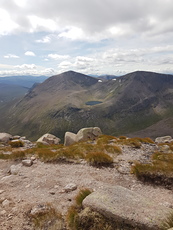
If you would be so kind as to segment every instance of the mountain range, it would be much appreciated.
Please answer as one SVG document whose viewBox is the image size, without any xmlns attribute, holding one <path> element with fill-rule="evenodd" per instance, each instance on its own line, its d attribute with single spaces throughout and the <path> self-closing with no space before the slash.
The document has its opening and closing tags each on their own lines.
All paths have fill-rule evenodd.
<svg viewBox="0 0 173 230">
<path fill-rule="evenodd" d="M 20 100 L 6 104 L 0 111 L 0 130 L 14 134 L 25 135 L 30 139 L 34 140 L 43 134 L 49 132 L 63 139 L 65 131 L 75 132 L 84 127 L 95 126 L 99 126 L 104 133 L 114 135 L 145 136 L 154 137 L 164 135 L 173 135 L 173 75 L 161 74 L 152 72 L 138 71 L 119 77 L 103 81 L 97 78 L 71 71 L 50 77 L 40 84 L 34 87 L 23 97 Z"/>
</svg>

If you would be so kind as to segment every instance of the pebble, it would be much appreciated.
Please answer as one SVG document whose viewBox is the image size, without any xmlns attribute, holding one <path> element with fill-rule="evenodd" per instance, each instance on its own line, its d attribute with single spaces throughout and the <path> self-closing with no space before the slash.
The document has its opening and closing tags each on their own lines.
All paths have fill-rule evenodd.
<svg viewBox="0 0 173 230">
<path fill-rule="evenodd" d="M 10 173 L 13 175 L 17 175 L 19 172 L 21 166 L 19 165 L 11 165 L 10 169 Z"/>
<path fill-rule="evenodd" d="M 49 192 L 51 195 L 55 195 L 55 191 L 51 191 Z"/>
<path fill-rule="evenodd" d="M 22 164 L 25 166 L 29 167 L 33 164 L 32 160 L 28 159 L 29 160 L 22 160 Z"/>
<path fill-rule="evenodd" d="M 24 187 L 27 188 L 28 188 L 32 185 L 30 184 L 29 184 Z"/>
<path fill-rule="evenodd" d="M 3 208 L 4 207 L 8 207 L 10 205 L 10 201 L 7 199 L 5 199 L 2 203 Z"/>
<path fill-rule="evenodd" d="M 4 211 L 3 209 L 1 212 L 0 210 L 0 215 L 5 215 L 6 213 L 5 209 Z"/>
<path fill-rule="evenodd" d="M 2 194 L 4 191 L 5 190 L 0 190 L 0 194 Z"/>
<path fill-rule="evenodd" d="M 77 185 L 73 183 L 69 183 L 71 184 L 67 184 L 64 189 L 66 193 L 67 192 L 73 191 L 77 189 Z"/>
</svg>

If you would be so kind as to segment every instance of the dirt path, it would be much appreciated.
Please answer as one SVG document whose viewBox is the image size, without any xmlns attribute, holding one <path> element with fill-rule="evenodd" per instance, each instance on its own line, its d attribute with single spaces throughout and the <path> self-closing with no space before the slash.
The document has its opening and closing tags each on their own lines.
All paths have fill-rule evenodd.
<svg viewBox="0 0 173 230">
<path fill-rule="evenodd" d="M 154 146 L 146 145 L 139 150 L 128 147 L 123 147 L 123 154 L 118 156 L 115 162 L 115 167 L 111 168 L 97 168 L 90 166 L 85 163 L 77 164 L 52 164 L 44 163 L 38 160 L 30 167 L 23 166 L 21 163 L 17 163 L 20 167 L 19 173 L 16 175 L 9 175 L 8 171 L 10 167 L 15 162 L 0 160 L 0 229 L 3 230 L 13 229 L 18 230 L 29 230 L 33 229 L 26 218 L 26 213 L 37 204 L 50 203 L 60 212 L 65 215 L 67 208 L 73 204 L 74 198 L 81 188 L 89 188 L 96 191 L 99 188 L 104 188 L 104 185 L 120 185 L 137 192 L 144 196 L 149 197 L 158 203 L 173 208 L 173 191 L 158 187 L 154 187 L 150 185 L 145 185 L 138 181 L 136 179 L 134 175 L 130 174 L 130 167 L 133 160 L 147 161 L 148 157 L 151 153 Z M 71 183 L 77 184 L 77 189 L 67 193 L 64 190 L 65 186 Z"/>
</svg>

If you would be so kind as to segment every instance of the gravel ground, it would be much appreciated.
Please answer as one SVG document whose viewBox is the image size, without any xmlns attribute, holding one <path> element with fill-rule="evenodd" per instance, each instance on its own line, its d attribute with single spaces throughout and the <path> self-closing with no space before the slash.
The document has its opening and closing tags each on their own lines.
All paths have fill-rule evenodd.
<svg viewBox="0 0 173 230">
<path fill-rule="evenodd" d="M 29 230 L 33 229 L 29 221 L 26 217 L 26 214 L 36 205 L 48 203 L 57 209 L 61 213 L 65 215 L 68 208 L 73 204 L 74 198 L 81 188 L 89 188 L 96 191 L 99 188 L 104 188 L 105 185 L 120 185 L 151 199 L 159 204 L 160 204 L 173 208 L 173 192 L 167 189 L 150 185 L 145 185 L 135 179 L 137 178 L 129 172 L 131 165 L 134 160 L 139 160 L 143 162 L 148 162 L 151 154 L 156 147 L 157 146 L 145 144 L 140 149 L 136 149 L 125 146 L 121 147 L 124 152 L 116 158 L 115 161 L 114 167 L 110 168 L 97 168 L 90 166 L 84 162 L 80 164 L 64 164 L 66 163 L 52 164 L 44 163 L 38 160 L 35 160 L 33 165 L 29 167 L 24 166 L 19 162 L 0 160 L 0 230 L 6 230 L 10 229 L 19 230 Z M 11 175 L 8 173 L 10 166 L 15 164 L 19 166 L 19 171 L 17 175 Z M 65 187 L 71 183 L 77 185 L 77 189 L 69 192 L 65 192 Z"/>
</svg>

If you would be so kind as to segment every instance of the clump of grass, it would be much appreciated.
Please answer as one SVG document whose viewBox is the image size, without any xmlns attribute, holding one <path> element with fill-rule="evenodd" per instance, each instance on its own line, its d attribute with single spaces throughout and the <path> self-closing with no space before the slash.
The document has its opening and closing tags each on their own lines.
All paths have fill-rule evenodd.
<svg viewBox="0 0 173 230">
<path fill-rule="evenodd" d="M 9 159 L 16 160 L 21 160 L 25 158 L 26 156 L 26 152 L 24 151 L 15 151 L 10 154 L 9 155 Z"/>
<path fill-rule="evenodd" d="M 122 151 L 120 147 L 116 145 L 105 145 L 104 148 L 107 152 L 114 154 L 117 153 L 118 154 L 122 153 Z"/>
<path fill-rule="evenodd" d="M 91 146 L 86 144 L 80 143 L 79 144 L 75 144 L 65 147 L 60 151 L 58 152 L 60 152 L 60 156 L 63 157 L 70 159 L 81 159 L 79 158 L 83 159 L 86 151 L 87 151 L 87 148 L 91 148 Z"/>
<path fill-rule="evenodd" d="M 125 139 L 121 139 L 117 140 L 117 143 L 122 145 L 126 145 L 130 146 L 134 148 L 140 148 L 141 146 L 141 141 L 140 141 L 136 138 L 127 138 Z"/>
<path fill-rule="evenodd" d="M 42 161 L 47 162 L 52 162 L 56 160 L 57 158 L 57 152 L 55 151 L 53 151 L 47 148 L 39 149 L 41 148 L 35 148 L 35 153 Z"/>
<path fill-rule="evenodd" d="M 173 184 L 173 154 L 168 154 L 159 152 L 155 152 L 152 156 L 152 162 L 149 164 L 145 164 L 138 162 L 136 162 L 134 166 L 132 168 L 132 173 L 134 173 L 137 177 L 139 179 L 145 182 L 148 182 L 153 183 L 159 185 L 163 185 L 169 188 L 172 188 Z"/>
<path fill-rule="evenodd" d="M 112 136 L 103 135 L 99 142 L 99 144 L 96 142 L 92 142 L 92 143 L 87 141 L 85 142 L 80 142 L 73 144 L 69 146 L 59 145 L 53 146 L 55 145 L 44 145 L 41 143 L 37 143 L 36 147 L 31 149 L 27 154 L 37 155 L 39 159 L 40 159 L 45 162 L 50 162 L 55 163 L 64 161 L 67 162 L 74 162 L 78 163 L 81 159 L 87 160 L 91 162 L 89 159 L 91 155 L 90 154 L 90 153 L 99 152 L 102 154 L 98 154 L 98 158 L 96 159 L 96 156 L 95 157 L 96 160 L 94 161 L 93 160 L 93 165 L 111 164 L 113 161 L 111 157 L 110 158 L 108 154 L 114 154 L 114 158 L 115 156 L 121 153 L 121 148 L 110 142 L 114 142 L 118 139 Z M 99 155 L 100 155 L 100 160 L 98 159 Z"/>
<path fill-rule="evenodd" d="M 34 229 L 42 230 L 43 229 L 56 229 L 63 230 L 64 228 L 64 222 L 61 214 L 50 204 L 47 204 L 43 205 L 38 205 L 35 212 L 33 214 L 31 210 L 28 214 L 28 215 L 30 219 L 32 224 L 33 224 Z"/>
<path fill-rule="evenodd" d="M 167 230 L 173 228 L 173 212 L 171 212 L 167 218 L 163 221 L 162 226 L 162 230 Z"/>
<path fill-rule="evenodd" d="M 10 141 L 9 144 L 12 148 L 16 148 L 23 147 L 24 146 L 23 142 L 19 140 L 14 140 L 16 141 Z"/>
<path fill-rule="evenodd" d="M 172 152 L 173 150 L 173 142 L 169 142 L 171 143 L 159 143 L 158 146 L 169 146 L 169 148 Z"/>
<path fill-rule="evenodd" d="M 102 144 L 100 145 L 110 144 L 112 142 L 116 142 L 117 140 L 117 138 L 113 136 L 109 135 L 103 135 L 99 136 L 97 140 L 97 144 L 99 145 Z"/>
<path fill-rule="evenodd" d="M 9 154 L 0 153 L 0 159 L 6 160 L 4 159 L 9 159 Z"/>
<path fill-rule="evenodd" d="M 70 229 L 74 230 L 78 230 L 79 228 L 79 213 L 81 212 L 82 208 L 82 203 L 85 198 L 90 194 L 91 194 L 91 190 L 87 188 L 84 188 L 80 190 L 75 199 L 75 204 L 71 206 L 68 210 L 66 218 L 67 222 L 67 224 L 70 228 Z"/>
<path fill-rule="evenodd" d="M 4 159 L 5 161 L 5 159 L 16 160 L 20 160 L 25 158 L 26 154 L 26 152 L 24 151 L 14 151 L 8 154 L 4 153 L 0 153 L 0 159 Z"/>
<path fill-rule="evenodd" d="M 145 143 L 154 144 L 155 143 L 152 139 L 148 137 L 142 138 L 136 137 L 135 139 L 141 142 L 141 143 Z"/>
<path fill-rule="evenodd" d="M 90 189 L 86 188 L 82 189 L 81 189 L 77 195 L 75 199 L 77 205 L 81 207 L 82 205 L 83 200 L 90 194 L 91 194 L 92 191 Z"/>
<path fill-rule="evenodd" d="M 90 162 L 88 163 L 94 166 L 108 166 L 112 165 L 113 161 L 113 158 L 107 154 L 103 152 L 91 152 L 89 153 L 88 153 L 85 159 L 88 161 L 86 162 Z"/>
</svg>

